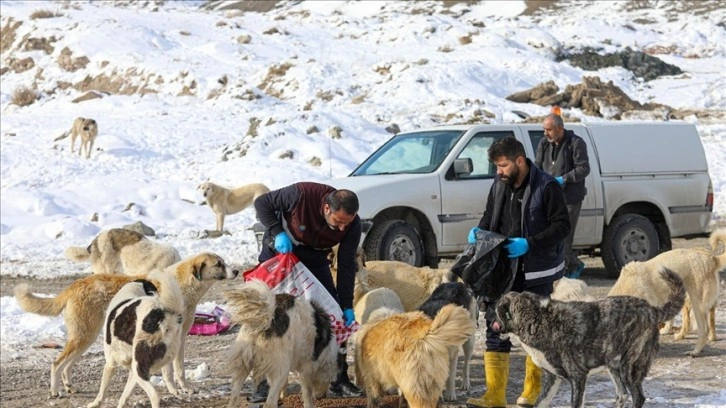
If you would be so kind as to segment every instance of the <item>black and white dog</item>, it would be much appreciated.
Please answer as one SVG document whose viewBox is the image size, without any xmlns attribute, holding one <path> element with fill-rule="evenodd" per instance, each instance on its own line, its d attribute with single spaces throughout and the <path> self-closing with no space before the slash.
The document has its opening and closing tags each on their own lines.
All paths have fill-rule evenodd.
<svg viewBox="0 0 726 408">
<path fill-rule="evenodd" d="M 645 401 L 642 384 L 659 349 L 659 324 L 674 317 L 683 305 L 685 297 L 685 290 L 681 278 L 670 270 L 664 270 L 660 272 L 671 289 L 671 294 L 663 307 L 653 307 L 645 300 L 627 296 L 610 297 L 590 302 L 562 302 L 527 292 L 521 293 L 510 292 L 503 296 L 496 305 L 496 319 L 492 328 L 518 337 L 524 350 L 529 354 L 536 365 L 543 369 L 543 387 L 538 406 L 549 406 L 557 391 L 562 379 L 569 380 L 572 389 L 571 404 L 574 408 L 584 407 L 584 394 L 588 373 L 596 369 L 606 367 L 616 387 L 616 407 L 624 407 L 630 393 L 634 408 L 641 408 Z"/>
<path fill-rule="evenodd" d="M 469 311 L 474 327 L 476 327 L 478 318 L 478 306 L 476 301 L 465 284 L 460 282 L 450 282 L 448 283 L 443 283 L 436 288 L 429 297 L 418 309 L 433 319 L 443 306 L 450 304 L 455 304 Z M 459 347 L 452 347 L 449 351 L 450 365 L 449 374 L 444 392 L 444 400 L 453 401 L 457 400 L 455 389 L 456 369 Z M 474 349 L 475 337 L 473 333 L 463 345 L 464 355 L 464 361 L 461 390 L 467 391 L 471 389 L 469 376 L 470 366 L 470 359 Z"/>
<path fill-rule="evenodd" d="M 111 301 L 107 310 L 105 325 L 104 346 L 105 364 L 99 393 L 94 401 L 86 406 L 90 408 L 98 407 L 103 401 L 111 379 L 118 365 L 129 368 L 129 377 L 118 404 L 119 407 L 124 406 L 136 384 L 144 390 L 150 399 L 152 408 L 160 408 L 160 397 L 149 380 L 151 375 L 161 369 L 164 381 L 170 393 L 178 395 L 172 376 L 172 362 L 179 348 L 182 328 L 183 298 L 178 284 L 174 278 L 162 271 L 153 272 L 144 279 L 135 280 L 124 285 Z M 158 282 L 158 290 L 152 281 Z"/>
<path fill-rule="evenodd" d="M 232 377 L 232 386 L 229 407 L 237 407 L 241 389 L 247 376 L 253 371 L 255 379 L 265 377 L 271 386 L 264 407 L 277 407 L 280 394 L 287 383 L 289 372 L 298 372 L 304 408 L 313 408 L 314 398 L 325 393 L 337 373 L 337 344 L 334 338 L 329 316 L 322 308 L 313 302 L 286 294 L 274 294 L 263 281 L 251 280 L 242 285 L 239 289 L 225 291 L 223 295 L 228 301 L 227 306 L 233 322 L 241 325 L 237 338 L 231 348 L 228 369 Z"/>
</svg>

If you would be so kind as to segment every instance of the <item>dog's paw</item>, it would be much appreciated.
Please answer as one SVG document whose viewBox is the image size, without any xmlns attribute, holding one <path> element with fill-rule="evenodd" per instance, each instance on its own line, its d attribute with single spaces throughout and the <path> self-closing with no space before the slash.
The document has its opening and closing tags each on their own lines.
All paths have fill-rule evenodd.
<svg viewBox="0 0 726 408">
<path fill-rule="evenodd" d="M 70 394 L 74 394 L 78 392 L 78 389 L 74 387 L 71 385 L 64 385 L 64 390 L 65 388 L 66 393 Z"/>
<path fill-rule="evenodd" d="M 471 390 L 471 386 L 469 381 L 464 381 L 461 386 L 460 389 L 461 391 L 465 391 L 467 392 Z"/>
<path fill-rule="evenodd" d="M 688 352 L 685 354 L 693 358 L 696 358 L 700 356 L 701 352 L 700 350 L 698 351 L 695 350 Z"/>
<path fill-rule="evenodd" d="M 196 393 L 196 389 L 189 385 L 185 385 L 187 384 L 183 385 L 180 385 L 182 392 L 185 394 L 191 395 Z"/>
<path fill-rule="evenodd" d="M 90 403 L 85 407 L 88 408 L 96 408 L 101 405 L 100 404 L 101 401 L 94 401 Z"/>
<path fill-rule="evenodd" d="M 51 390 L 49 394 L 49 399 L 55 399 L 63 397 L 61 395 L 61 394 L 56 391 Z"/>
<path fill-rule="evenodd" d="M 685 334 L 681 333 L 682 332 L 678 332 L 674 334 L 674 340 L 677 341 L 683 340 L 685 338 Z"/>
<path fill-rule="evenodd" d="M 444 401 L 450 402 L 457 401 L 456 392 L 452 390 L 453 391 L 444 391 L 443 393 L 443 397 Z"/>
</svg>

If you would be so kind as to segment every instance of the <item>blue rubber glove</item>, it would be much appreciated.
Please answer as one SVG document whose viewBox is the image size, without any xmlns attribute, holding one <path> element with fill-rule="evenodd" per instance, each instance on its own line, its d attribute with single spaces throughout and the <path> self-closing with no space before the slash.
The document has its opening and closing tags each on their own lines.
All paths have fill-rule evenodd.
<svg viewBox="0 0 726 408">
<path fill-rule="evenodd" d="M 564 185 L 564 180 L 562 176 L 557 176 L 559 177 L 555 177 L 555 179 L 560 185 Z"/>
<path fill-rule="evenodd" d="M 348 308 L 343 311 L 343 314 L 345 319 L 345 323 L 346 327 L 350 327 L 355 321 L 355 314 L 353 310 L 353 309 Z"/>
<path fill-rule="evenodd" d="M 476 233 L 481 230 L 479 227 L 473 227 L 470 231 L 468 235 L 468 243 L 471 244 L 475 244 L 476 242 Z"/>
<path fill-rule="evenodd" d="M 509 238 L 507 244 L 503 246 L 507 249 L 509 258 L 516 258 L 521 256 L 527 253 L 529 249 L 527 240 L 524 238 Z"/>
<path fill-rule="evenodd" d="M 277 252 L 281 254 L 285 254 L 292 251 L 292 243 L 290 239 L 284 231 L 275 236 L 275 241 L 274 245 Z"/>
</svg>

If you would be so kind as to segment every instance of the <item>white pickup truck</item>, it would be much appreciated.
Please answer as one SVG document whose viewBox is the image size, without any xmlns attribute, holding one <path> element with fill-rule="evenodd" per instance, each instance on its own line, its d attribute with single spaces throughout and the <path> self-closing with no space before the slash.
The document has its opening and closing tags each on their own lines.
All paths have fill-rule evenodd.
<svg viewBox="0 0 726 408">
<path fill-rule="evenodd" d="M 524 143 L 528 158 L 532 158 L 543 131 L 541 125 L 529 124 L 447 126 L 397 134 L 380 147 L 347 177 L 327 181 L 336 188 L 346 188 L 358 193 L 364 234 L 362 245 L 369 259 L 397 260 L 418 266 L 426 264 L 435 267 L 441 257 L 454 257 L 465 248 L 468 231 L 480 220 L 496 170 L 487 158 L 487 149 L 495 139 L 512 136 Z M 669 122 L 665 123 L 622 123 L 566 124 L 565 128 L 573 131 L 587 142 L 591 171 L 586 180 L 587 195 L 583 203 L 573 245 L 584 253 L 600 255 L 609 274 L 616 276 L 624 264 L 633 260 L 646 260 L 671 247 L 671 237 L 705 234 L 712 214 L 713 192 L 704 150 L 695 126 L 690 124 Z"/>
</svg>

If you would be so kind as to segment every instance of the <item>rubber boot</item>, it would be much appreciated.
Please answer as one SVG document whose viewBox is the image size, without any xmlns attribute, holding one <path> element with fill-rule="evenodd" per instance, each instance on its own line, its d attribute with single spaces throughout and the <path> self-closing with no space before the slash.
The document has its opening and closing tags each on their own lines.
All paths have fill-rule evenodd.
<svg viewBox="0 0 726 408">
<path fill-rule="evenodd" d="M 337 359 L 338 373 L 336 380 L 329 386 L 328 395 L 332 398 L 342 398 L 361 397 L 363 394 L 362 390 L 352 383 L 349 378 L 347 371 L 348 371 L 348 366 L 346 358 L 346 347 L 344 343 L 339 350 Z"/>
<path fill-rule="evenodd" d="M 506 393 L 509 371 L 510 354 L 505 352 L 485 352 L 484 357 L 484 365 L 486 381 L 486 393 L 480 398 L 472 398 L 467 400 L 467 407 L 486 408 L 504 408 L 507 406 L 506 397 Z"/>
<path fill-rule="evenodd" d="M 530 356 L 528 355 L 525 361 L 525 374 L 523 392 L 517 400 L 517 406 L 520 407 L 530 408 L 534 407 L 541 390 L 541 376 L 542 372 L 540 368 L 534 364 Z"/>
</svg>

